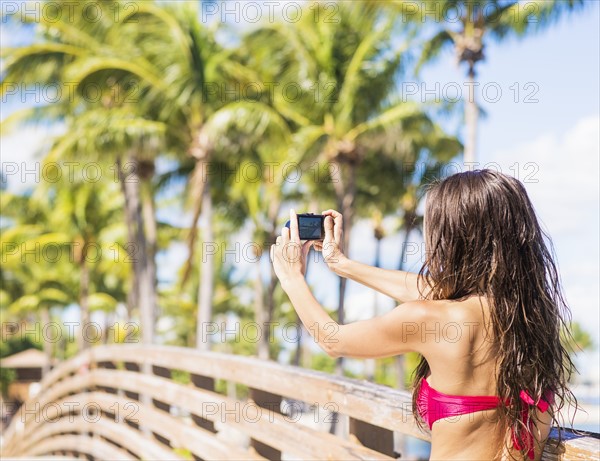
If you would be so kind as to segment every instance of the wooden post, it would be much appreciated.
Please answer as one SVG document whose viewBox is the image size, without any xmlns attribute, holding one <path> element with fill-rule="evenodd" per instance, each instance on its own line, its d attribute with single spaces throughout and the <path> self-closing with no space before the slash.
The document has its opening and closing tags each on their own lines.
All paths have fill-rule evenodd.
<svg viewBox="0 0 600 461">
<path fill-rule="evenodd" d="M 255 402 L 258 407 L 262 408 L 281 414 L 281 406 L 282 396 L 258 389 L 250 388 L 250 398 Z M 251 446 L 255 449 L 257 453 L 272 461 L 281 461 L 281 453 L 280 451 L 257 440 L 251 438 Z"/>
<path fill-rule="evenodd" d="M 349 429 L 350 435 L 355 437 L 363 445 L 374 450 L 386 455 L 394 456 L 394 440 L 393 431 L 356 419 L 350 417 Z"/>
</svg>

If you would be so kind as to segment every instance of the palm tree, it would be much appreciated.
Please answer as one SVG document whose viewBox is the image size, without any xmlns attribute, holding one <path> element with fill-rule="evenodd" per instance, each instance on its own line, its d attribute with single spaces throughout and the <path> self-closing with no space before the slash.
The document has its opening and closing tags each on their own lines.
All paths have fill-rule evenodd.
<svg viewBox="0 0 600 461">
<path fill-rule="evenodd" d="M 76 303 L 80 305 L 82 322 L 78 337 L 79 350 L 90 346 L 83 335 L 90 319 L 90 308 L 114 308 L 124 296 L 121 283 L 127 275 L 127 265 L 123 260 L 115 261 L 109 249 L 125 233 L 121 221 L 121 205 L 115 185 L 109 183 L 109 188 L 98 185 L 78 184 L 70 189 L 63 184 L 50 187 L 42 182 L 30 196 L 4 195 L 3 219 L 10 220 L 10 225 L 2 234 L 3 262 L 2 279 L 11 281 L 8 285 L 13 287 L 8 301 L 4 307 L 9 315 L 20 317 L 32 312 L 39 314 L 42 332 L 50 321 L 50 309 Z M 45 340 L 44 345 L 47 355 L 51 355 L 51 341 Z M 33 259 L 35 263 L 23 264 L 29 259 Z"/>
<path fill-rule="evenodd" d="M 220 94 L 212 95 L 207 91 L 208 85 L 234 81 L 239 73 L 243 74 L 245 70 L 229 59 L 230 51 L 222 49 L 215 40 L 213 31 L 201 25 L 199 19 L 198 5 L 190 3 L 158 6 L 152 2 L 143 2 L 136 11 L 122 17 L 115 25 L 119 38 L 135 45 L 128 55 L 129 59 L 113 60 L 100 55 L 92 56 L 88 65 L 82 65 L 75 81 L 82 81 L 98 73 L 113 72 L 131 75 L 140 86 L 139 101 L 140 107 L 149 118 L 166 124 L 166 148 L 178 158 L 189 156 L 195 161 L 195 168 L 191 174 L 188 195 L 191 203 L 192 215 L 188 245 L 191 261 L 194 253 L 198 223 L 203 242 L 214 242 L 212 180 L 208 173 L 215 164 L 216 144 L 223 125 L 229 124 L 231 113 L 229 106 L 224 114 L 220 109 L 226 105 Z M 197 345 L 198 349 L 208 349 L 210 344 L 202 341 L 201 329 L 212 319 L 212 301 L 214 290 L 214 254 L 202 258 L 198 298 Z"/>
<path fill-rule="evenodd" d="M 265 359 L 270 358 L 271 331 L 270 327 L 275 311 L 274 293 L 277 279 L 271 266 L 265 291 L 261 262 L 264 248 L 275 241 L 280 228 L 278 224 L 280 208 L 286 197 L 284 190 L 284 184 L 286 179 L 285 166 L 285 160 L 291 160 L 286 149 L 289 144 L 289 133 L 285 131 L 276 136 L 272 135 L 270 139 L 265 137 L 256 147 L 254 161 L 251 156 L 247 161 L 240 164 L 242 171 L 249 162 L 263 172 L 262 180 L 248 183 L 238 182 L 231 187 L 231 198 L 242 198 L 249 219 L 253 225 L 253 238 L 252 243 L 255 250 L 255 319 L 262 329 L 258 345 L 258 357 Z M 260 135 L 260 130 L 253 132 Z M 272 166 L 267 168 L 267 163 Z"/>
<path fill-rule="evenodd" d="M 124 248 L 123 255 L 128 254 L 133 268 L 127 304 L 130 316 L 134 308 L 139 308 L 142 334 L 142 340 L 148 344 L 153 343 L 155 316 L 157 306 L 156 279 L 157 226 L 154 199 L 153 181 L 154 175 L 154 157 L 165 130 L 164 124 L 142 118 L 126 107 L 90 107 L 76 117 L 65 118 L 68 128 L 65 134 L 56 139 L 52 148 L 46 157 L 46 161 L 61 164 L 68 161 L 85 160 L 95 163 L 104 173 L 104 181 L 118 181 L 123 199 L 124 218 L 127 228 L 129 242 Z"/>
<path fill-rule="evenodd" d="M 247 46 L 255 50 L 265 50 L 250 57 L 263 63 L 248 66 L 259 71 L 263 82 L 276 81 L 283 87 L 296 85 L 301 87 L 304 94 L 299 98 L 292 100 L 281 92 L 274 91 L 272 105 L 294 125 L 292 148 L 298 151 L 293 157 L 303 159 L 308 163 L 318 160 L 321 166 L 326 165 L 327 170 L 321 170 L 321 182 L 328 180 L 333 189 L 337 208 L 344 214 L 344 246 L 347 252 L 354 215 L 354 206 L 357 190 L 357 177 L 368 150 L 364 143 L 370 136 L 409 117 L 421 115 L 417 107 L 409 104 L 390 104 L 388 97 L 395 84 L 395 78 L 400 68 L 402 53 L 387 54 L 393 31 L 392 23 L 376 13 L 375 9 L 340 3 L 341 20 L 337 23 L 316 23 L 309 19 L 300 22 L 293 28 L 283 24 L 268 25 L 247 37 Z M 344 305 L 345 279 L 341 278 L 339 289 L 338 322 L 344 322 Z M 313 185 L 323 194 L 325 188 L 322 183 Z M 310 8 L 324 8 L 317 3 Z M 322 92 L 315 96 L 316 87 Z"/>
<path fill-rule="evenodd" d="M 373 229 L 373 234 L 376 244 L 375 248 L 374 267 L 381 268 L 381 242 L 385 235 L 385 230 L 383 226 L 383 214 L 379 208 L 374 208 L 371 214 L 371 222 Z M 375 377 L 376 363 L 375 359 L 367 359 L 365 366 L 367 380 L 374 381 Z M 372 316 L 375 317 L 379 315 L 378 293 L 374 291 L 373 294 L 373 303 Z"/>
<path fill-rule="evenodd" d="M 107 166 L 109 158 L 114 161 L 125 199 L 125 207 L 131 248 L 136 249 L 133 283 L 128 303 L 130 307 L 139 303 L 142 320 L 143 341 L 152 343 L 154 316 L 156 310 L 155 223 L 153 200 L 149 185 L 154 171 L 153 153 L 156 149 L 152 136 L 161 131 L 161 126 L 136 115 L 128 100 L 132 89 L 146 88 L 133 75 L 146 72 L 146 80 L 161 83 L 147 71 L 149 66 L 143 57 L 134 61 L 124 58 L 121 45 L 123 37 L 114 31 L 115 22 L 108 20 L 90 22 L 82 12 L 83 4 L 74 5 L 63 1 L 56 2 L 62 13 L 59 21 L 50 21 L 43 15 L 35 20 L 43 40 L 23 47 L 3 50 L 6 65 L 2 83 L 3 94 L 12 82 L 44 84 L 56 84 L 63 89 L 76 89 L 57 103 L 16 112 L 11 118 L 15 120 L 40 119 L 52 121 L 63 120 L 68 113 L 67 122 L 72 129 L 55 146 L 52 156 L 53 160 L 65 160 L 60 155 L 85 155 L 86 160 L 104 161 Z M 113 18 L 115 8 L 121 8 L 120 2 L 104 2 L 98 6 L 104 9 L 103 18 Z M 102 96 L 93 102 L 86 95 L 86 87 L 103 88 Z"/>
<path fill-rule="evenodd" d="M 395 0 L 390 2 L 381 2 L 382 7 L 393 9 L 401 14 L 402 20 L 411 19 L 420 23 L 434 21 L 438 30 L 436 34 L 426 41 L 417 69 L 424 63 L 435 57 L 447 46 L 453 46 L 458 65 L 465 64 L 467 68 L 467 77 L 468 95 L 465 101 L 465 121 L 467 133 L 465 143 L 464 162 L 468 164 L 476 161 L 477 156 L 476 152 L 479 110 L 475 93 L 476 69 L 477 64 L 485 59 L 485 43 L 488 36 L 499 41 L 512 35 L 522 37 L 534 30 L 537 30 L 552 23 L 564 13 L 581 7 L 586 3 L 582 0 L 549 0 L 528 2 L 492 0 L 432 0 L 421 2 L 402 0 Z M 450 22 L 448 18 L 458 18 Z"/>
</svg>

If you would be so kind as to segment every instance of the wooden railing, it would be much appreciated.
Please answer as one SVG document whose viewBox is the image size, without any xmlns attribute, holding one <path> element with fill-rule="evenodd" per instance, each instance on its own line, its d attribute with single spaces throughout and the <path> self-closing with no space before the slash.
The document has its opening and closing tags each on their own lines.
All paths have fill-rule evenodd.
<svg viewBox="0 0 600 461">
<path fill-rule="evenodd" d="M 214 460 L 279 460 L 282 453 L 305 460 L 394 460 L 399 454 L 394 452 L 394 432 L 428 440 L 430 435 L 419 431 L 413 419 L 409 394 L 374 384 L 252 358 L 172 347 L 126 345 L 95 347 L 60 365 L 43 380 L 40 394 L 22 406 L 3 437 L 2 457 L 25 457 L 51 455 L 79 457 L 85 455 L 101 460 L 166 460 L 189 459 Z M 576 434 L 567 432 L 562 443 L 548 442 L 543 460 L 600 460 L 598 434 Z M 321 417 L 336 418 L 345 429 L 340 436 L 301 423 L 295 409 L 303 402 Z M 228 383 L 247 395 L 239 399 L 226 395 L 223 389 Z"/>
</svg>

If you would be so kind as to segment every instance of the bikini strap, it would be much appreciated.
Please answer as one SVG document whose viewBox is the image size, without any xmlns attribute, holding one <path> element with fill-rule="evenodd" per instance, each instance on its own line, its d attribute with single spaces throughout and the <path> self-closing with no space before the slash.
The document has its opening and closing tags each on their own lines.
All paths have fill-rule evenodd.
<svg viewBox="0 0 600 461">
<path fill-rule="evenodd" d="M 534 440 L 532 435 L 534 427 L 533 422 L 529 415 L 528 406 L 535 406 L 543 413 L 547 411 L 551 403 L 553 403 L 554 399 L 553 393 L 549 390 L 545 392 L 543 397 L 536 403 L 531 396 L 526 390 L 521 390 L 520 395 L 520 399 L 527 404 L 521 411 L 521 421 L 528 427 L 529 431 L 524 433 L 520 439 L 518 438 L 513 429 L 512 434 L 513 445 L 515 449 L 520 450 L 527 448 L 528 459 L 533 460 L 535 456 L 534 449 Z"/>
</svg>

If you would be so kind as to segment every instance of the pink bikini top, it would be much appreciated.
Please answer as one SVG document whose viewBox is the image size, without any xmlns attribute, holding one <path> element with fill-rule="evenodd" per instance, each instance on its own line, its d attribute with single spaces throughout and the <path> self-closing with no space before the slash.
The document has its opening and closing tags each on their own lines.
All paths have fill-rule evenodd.
<svg viewBox="0 0 600 461">
<path fill-rule="evenodd" d="M 417 398 L 417 408 L 420 416 L 428 425 L 430 429 L 437 420 L 496 408 L 500 405 L 501 401 L 500 397 L 494 396 L 462 396 L 445 394 L 437 391 L 430 386 L 426 379 L 422 379 Z M 519 397 L 528 405 L 535 405 L 540 411 L 545 412 L 554 400 L 552 392 L 548 390 L 544 394 L 544 398 L 536 403 L 526 391 L 522 390 Z M 530 433 L 524 433 L 520 440 L 512 431 L 512 439 L 514 448 L 520 450 L 527 446 L 529 459 L 534 459 L 534 447 L 533 438 Z M 533 432 L 533 424 L 525 407 L 522 412 L 521 417 L 522 422 Z"/>
</svg>

